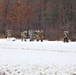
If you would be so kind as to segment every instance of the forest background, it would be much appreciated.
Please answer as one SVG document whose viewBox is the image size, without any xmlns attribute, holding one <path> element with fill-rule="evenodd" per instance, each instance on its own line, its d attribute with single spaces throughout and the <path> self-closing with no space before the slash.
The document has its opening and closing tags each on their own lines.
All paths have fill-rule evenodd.
<svg viewBox="0 0 76 75">
<path fill-rule="evenodd" d="M 27 31 L 32 29 L 35 30 L 44 30 L 44 34 L 46 39 L 53 40 L 61 40 L 63 37 L 63 31 L 67 30 L 68 32 L 69 30 L 69 39 L 76 39 L 76 0 L 0 0 L 0 37 L 5 37 L 6 31 L 10 29 L 12 32 L 12 36 L 19 38 L 20 37 L 20 33 L 23 31 L 27 30 Z"/>
</svg>

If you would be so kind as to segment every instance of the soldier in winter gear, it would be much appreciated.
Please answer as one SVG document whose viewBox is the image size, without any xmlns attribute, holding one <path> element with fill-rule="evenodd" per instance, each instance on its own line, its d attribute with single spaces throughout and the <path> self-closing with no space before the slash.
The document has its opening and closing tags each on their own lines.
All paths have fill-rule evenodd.
<svg viewBox="0 0 76 75">
<path fill-rule="evenodd" d="M 26 41 L 27 35 L 27 31 L 23 31 L 22 33 L 21 31 L 21 36 L 22 42 L 23 40 Z"/>
<path fill-rule="evenodd" d="M 38 42 L 40 39 L 40 35 L 39 37 L 40 32 L 41 31 L 37 30 L 35 32 L 35 38 Z"/>
<path fill-rule="evenodd" d="M 34 33 L 34 30 L 29 30 L 29 37 L 30 41 L 34 41 L 34 35 L 35 37 Z"/>
<path fill-rule="evenodd" d="M 68 31 L 64 31 L 64 42 L 68 42 Z"/>
<path fill-rule="evenodd" d="M 41 43 L 43 41 L 44 35 L 44 31 L 42 29 L 40 32 L 40 37 Z"/>
<path fill-rule="evenodd" d="M 11 30 L 8 30 L 6 33 L 7 38 L 11 38 Z"/>
</svg>

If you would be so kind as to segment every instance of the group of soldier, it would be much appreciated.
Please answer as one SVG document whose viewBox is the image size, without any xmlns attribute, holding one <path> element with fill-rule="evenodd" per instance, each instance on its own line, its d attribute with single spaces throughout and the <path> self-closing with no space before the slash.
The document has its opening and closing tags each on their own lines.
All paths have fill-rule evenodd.
<svg viewBox="0 0 76 75">
<path fill-rule="evenodd" d="M 39 30 L 33 31 L 35 30 L 29 30 L 28 32 L 26 31 L 21 32 L 21 36 L 22 42 L 24 40 L 25 42 L 28 37 L 30 40 L 31 41 L 37 40 L 37 41 L 41 40 L 42 43 L 44 37 L 44 33 L 43 30 Z"/>
<path fill-rule="evenodd" d="M 21 34 L 21 39 L 22 41 L 26 41 L 27 37 L 28 39 L 29 37 L 30 41 L 35 41 L 33 40 L 39 41 L 40 39 L 42 43 L 43 41 L 44 35 L 44 31 L 42 30 L 30 30 L 28 31 L 22 31 Z M 11 38 L 11 30 L 8 30 L 6 33 L 7 38 Z"/>
<path fill-rule="evenodd" d="M 42 43 L 43 42 L 44 36 L 44 31 L 42 30 L 30 30 L 28 31 L 22 31 L 21 34 L 21 39 L 22 41 L 26 41 L 27 37 L 28 39 L 29 37 L 30 41 L 35 41 L 33 40 L 39 41 L 40 39 Z M 68 39 L 68 33 L 69 35 L 68 31 L 64 31 L 64 41 L 63 39 L 64 43 L 67 42 L 68 43 L 69 42 Z M 7 38 L 11 38 L 11 30 L 8 30 L 6 33 Z"/>
</svg>

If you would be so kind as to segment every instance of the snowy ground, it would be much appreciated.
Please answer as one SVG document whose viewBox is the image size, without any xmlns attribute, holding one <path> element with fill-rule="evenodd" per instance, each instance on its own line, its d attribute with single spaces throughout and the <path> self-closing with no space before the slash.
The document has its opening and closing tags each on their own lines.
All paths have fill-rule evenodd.
<svg viewBox="0 0 76 75">
<path fill-rule="evenodd" d="M 4 39 L 0 39 L 0 73 L 3 75 L 72 75 L 76 74 L 76 57 L 75 59 L 76 55 L 76 42 L 73 42 L 65 43 L 62 41 L 42 41 L 44 42 L 39 41 L 39 42 L 34 41 L 30 42 L 28 39 L 25 43 L 25 41 L 22 42 L 22 41 L 18 39 L 15 41 Z"/>
</svg>

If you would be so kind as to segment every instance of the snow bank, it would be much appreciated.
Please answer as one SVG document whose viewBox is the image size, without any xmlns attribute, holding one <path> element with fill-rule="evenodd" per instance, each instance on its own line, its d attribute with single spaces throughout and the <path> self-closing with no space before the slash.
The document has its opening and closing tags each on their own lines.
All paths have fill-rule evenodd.
<svg viewBox="0 0 76 75">
<path fill-rule="evenodd" d="M 39 41 L 40 42 L 33 41 L 31 42 L 27 39 L 26 43 L 25 41 L 22 42 L 21 40 L 17 39 L 15 41 L 4 39 L 0 39 L 0 75 L 75 75 L 76 73 L 76 57 L 75 59 L 76 55 L 76 42 L 73 42 L 65 43 L 62 41 L 48 41 L 44 40 L 43 42 Z"/>
<path fill-rule="evenodd" d="M 76 65 L 72 66 L 73 65 L 67 66 L 68 65 L 64 66 L 52 65 L 54 64 L 50 65 L 25 65 L 27 66 L 23 65 L 19 66 L 21 65 L 15 65 L 11 66 L 7 65 L 1 65 L 0 74 L 3 75 L 74 75 L 75 74 L 74 71 L 76 71 Z"/>
<path fill-rule="evenodd" d="M 16 41 L 16 38 L 14 37 L 10 38 L 5 39 L 8 41 Z"/>
<path fill-rule="evenodd" d="M 40 50 L 45 51 L 57 51 L 61 52 L 59 51 L 64 52 L 76 52 L 76 42 L 73 42 L 65 43 L 62 41 L 48 41 L 44 40 L 43 42 L 39 41 L 40 42 L 34 41 L 31 42 L 27 39 L 26 43 L 24 40 L 23 42 L 20 40 L 13 41 L 9 40 L 9 41 L 6 39 L 2 39 L 4 40 L 0 39 L 0 48 L 7 49 L 14 49 L 19 50 L 17 49 L 26 50 L 36 50 L 40 51 L 38 50 L 42 51 Z"/>
</svg>

